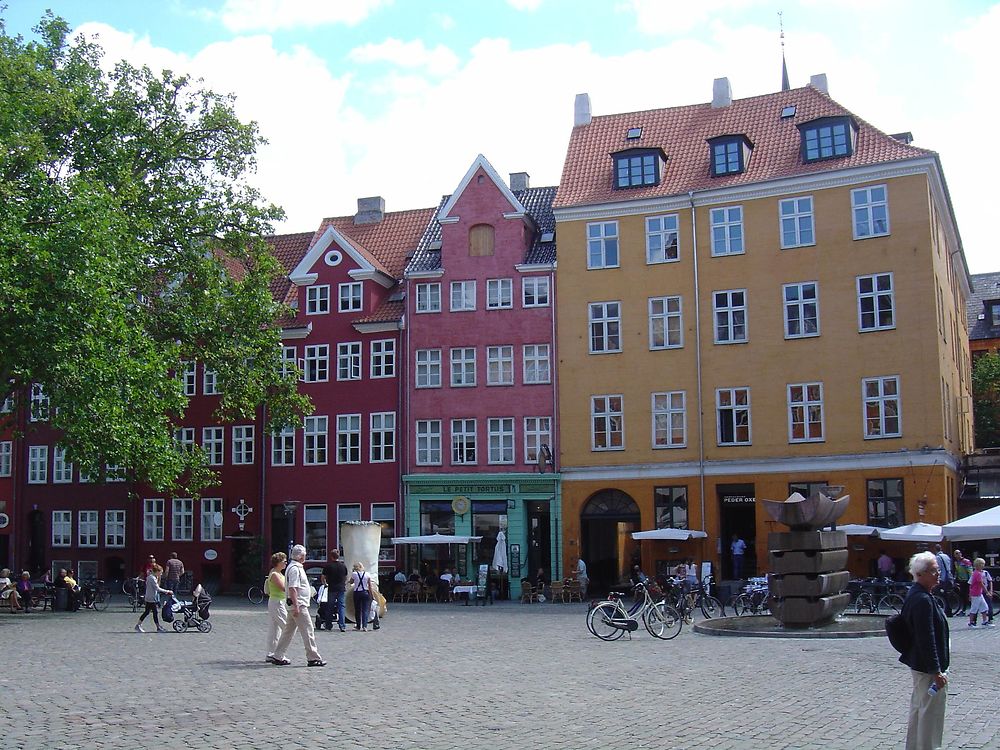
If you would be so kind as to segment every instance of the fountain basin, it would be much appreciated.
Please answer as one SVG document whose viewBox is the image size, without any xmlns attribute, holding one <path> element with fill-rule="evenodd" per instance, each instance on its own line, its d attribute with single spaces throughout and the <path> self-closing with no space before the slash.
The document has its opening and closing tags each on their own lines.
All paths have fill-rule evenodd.
<svg viewBox="0 0 1000 750">
<path fill-rule="evenodd" d="M 706 635 L 769 638 L 824 639 L 885 637 L 884 621 L 886 616 L 867 614 L 844 614 L 828 624 L 819 627 L 797 628 L 788 628 L 783 626 L 770 615 L 714 618 L 700 621 L 693 626 L 694 632 Z"/>
</svg>

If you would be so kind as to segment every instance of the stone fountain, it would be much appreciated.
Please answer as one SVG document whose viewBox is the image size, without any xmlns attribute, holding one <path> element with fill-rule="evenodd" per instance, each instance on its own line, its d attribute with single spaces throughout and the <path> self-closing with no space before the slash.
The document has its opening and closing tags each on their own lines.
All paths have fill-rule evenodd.
<svg viewBox="0 0 1000 750">
<path fill-rule="evenodd" d="M 806 498 L 795 492 L 784 501 L 763 500 L 764 508 L 774 520 L 787 526 L 791 531 L 768 533 L 770 571 L 768 577 L 771 613 L 785 628 L 806 628 L 825 625 L 833 621 L 848 605 L 851 596 L 844 591 L 850 578 L 849 572 L 845 570 L 848 554 L 846 533 L 841 531 L 820 530 L 835 523 L 846 510 L 850 496 L 839 497 L 843 487 L 825 487 Z"/>
</svg>

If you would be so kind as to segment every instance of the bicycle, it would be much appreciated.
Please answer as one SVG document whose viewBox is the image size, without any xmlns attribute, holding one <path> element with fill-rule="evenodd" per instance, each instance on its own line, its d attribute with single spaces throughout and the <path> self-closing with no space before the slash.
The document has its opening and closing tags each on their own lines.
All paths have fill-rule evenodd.
<svg viewBox="0 0 1000 750">
<path fill-rule="evenodd" d="M 81 586 L 80 599 L 80 606 L 98 611 L 105 611 L 109 606 L 111 597 L 111 593 L 104 581 L 99 580 L 93 583 L 88 583 Z"/>
<path fill-rule="evenodd" d="M 737 616 L 770 614 L 770 598 L 769 589 L 764 578 L 764 583 L 753 582 L 746 586 L 743 591 L 732 598 L 730 604 Z"/>
<path fill-rule="evenodd" d="M 261 604 L 264 600 L 264 590 L 262 586 L 251 586 L 247 592 L 247 597 L 250 602 L 255 605 Z"/>
<path fill-rule="evenodd" d="M 663 600 L 655 601 L 644 584 L 640 582 L 635 585 L 634 592 L 642 594 L 642 598 L 637 600 L 627 611 L 624 602 L 624 594 L 612 591 L 608 598 L 593 605 L 588 612 L 586 621 L 588 629 L 594 636 L 606 641 L 612 641 L 621 638 L 626 632 L 631 633 L 638 629 L 638 624 L 640 617 L 647 631 L 656 638 L 667 640 L 674 638 L 680 633 L 683 623 L 683 618 L 680 612 Z"/>
<path fill-rule="evenodd" d="M 133 612 L 137 612 L 140 607 L 144 607 L 145 585 L 143 579 L 137 575 L 137 577 L 126 579 L 122 584 L 122 588 L 127 598 L 127 601 Z"/>
<path fill-rule="evenodd" d="M 682 613 L 686 620 L 691 620 L 695 609 L 698 608 L 706 619 L 725 615 L 725 607 L 720 600 L 708 593 L 713 582 L 711 575 L 705 577 L 701 584 L 685 593 L 683 582 L 674 580 L 672 585 L 666 587 L 666 600 Z"/>
<path fill-rule="evenodd" d="M 872 588 L 860 590 L 854 603 L 856 613 L 880 614 L 885 613 L 899 613 L 902 609 L 904 597 L 892 590 L 896 584 L 890 579 L 883 579 L 870 582 Z"/>
</svg>

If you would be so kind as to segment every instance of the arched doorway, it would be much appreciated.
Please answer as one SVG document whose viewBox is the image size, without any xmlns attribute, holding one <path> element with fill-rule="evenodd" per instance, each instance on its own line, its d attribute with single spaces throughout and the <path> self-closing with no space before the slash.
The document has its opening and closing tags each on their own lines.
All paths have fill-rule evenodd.
<svg viewBox="0 0 1000 750">
<path fill-rule="evenodd" d="M 640 513 L 637 505 L 628 494 L 616 489 L 605 489 L 594 494 L 584 506 L 581 512 L 581 556 L 587 564 L 590 581 L 590 592 L 605 593 L 626 575 L 634 558 L 638 558 L 640 549 L 638 542 L 632 539 L 631 532 L 639 530 Z"/>
</svg>

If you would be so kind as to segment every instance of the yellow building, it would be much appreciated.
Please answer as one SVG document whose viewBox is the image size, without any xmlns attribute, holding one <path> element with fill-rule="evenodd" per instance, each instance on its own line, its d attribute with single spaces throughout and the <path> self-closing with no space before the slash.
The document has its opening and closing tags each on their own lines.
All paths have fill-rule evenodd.
<svg viewBox="0 0 1000 750">
<path fill-rule="evenodd" d="M 619 578 L 637 561 L 647 573 L 688 556 L 713 563 L 719 579 L 766 573 L 767 532 L 775 529 L 759 499 L 785 499 L 793 489 L 807 494 L 820 485 L 842 485 L 853 500 L 841 523 L 895 526 L 920 520 L 941 523 L 954 519 L 962 456 L 971 450 L 970 377 L 965 309 L 970 280 L 938 155 L 910 144 L 909 134 L 885 135 L 828 97 L 825 76 L 815 76 L 808 87 L 733 101 L 726 78 L 715 81 L 712 103 L 593 117 L 588 95 L 580 95 L 555 208 L 560 246 L 557 286 L 559 406 L 565 563 L 580 553 L 597 588 Z M 633 542 L 629 532 L 670 527 L 705 531 L 704 540 Z M 880 545 L 853 536 L 851 568 L 866 575 Z M 730 554 L 734 534 L 748 545 L 742 562 Z M 889 551 L 900 558 L 912 550 L 900 548 Z"/>
</svg>

